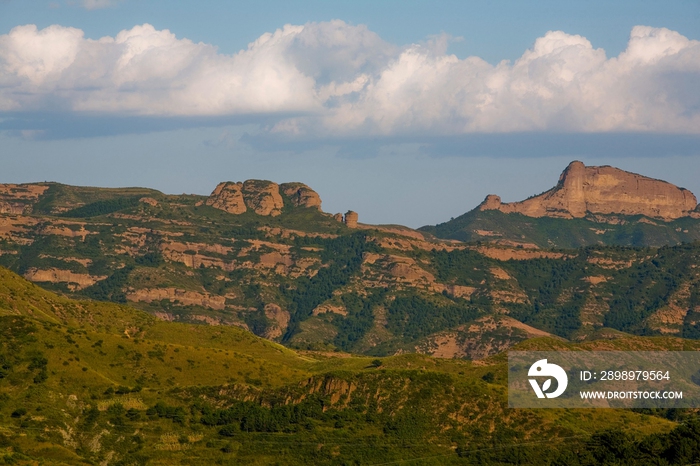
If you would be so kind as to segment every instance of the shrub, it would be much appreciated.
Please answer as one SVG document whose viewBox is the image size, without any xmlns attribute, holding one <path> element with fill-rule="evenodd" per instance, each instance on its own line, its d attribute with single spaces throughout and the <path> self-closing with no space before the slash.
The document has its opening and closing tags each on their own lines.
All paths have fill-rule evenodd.
<svg viewBox="0 0 700 466">
<path fill-rule="evenodd" d="M 228 437 L 232 437 L 236 435 L 236 434 L 240 432 L 240 427 L 236 424 L 230 424 L 225 426 L 219 430 L 219 434 L 222 436 Z"/>
<path fill-rule="evenodd" d="M 221 448 L 221 451 L 225 453 L 235 453 L 240 449 L 241 445 L 239 442 L 229 442 Z"/>
</svg>

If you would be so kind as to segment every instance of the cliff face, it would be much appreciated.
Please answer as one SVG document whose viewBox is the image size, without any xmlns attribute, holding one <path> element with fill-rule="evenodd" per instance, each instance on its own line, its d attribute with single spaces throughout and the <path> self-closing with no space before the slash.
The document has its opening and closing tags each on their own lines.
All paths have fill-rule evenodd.
<svg viewBox="0 0 700 466">
<path fill-rule="evenodd" d="M 249 209 L 262 216 L 276 216 L 281 214 L 284 206 L 284 200 L 282 195 L 287 196 L 294 207 L 306 207 L 321 210 L 321 200 L 318 194 L 304 183 L 287 183 L 280 185 L 270 181 L 262 180 L 248 180 L 244 182 L 224 182 L 219 184 L 206 201 L 206 205 L 234 214 L 243 214 Z"/>
<path fill-rule="evenodd" d="M 48 189 L 48 186 L 35 184 L 0 184 L 0 214 L 11 214 L 20 215 L 31 211 L 31 206 L 38 201 L 39 197 Z"/>
<path fill-rule="evenodd" d="M 582 162 L 574 161 L 563 172 L 557 185 L 549 191 L 524 201 L 511 203 L 501 203 L 499 196 L 489 195 L 479 207 L 480 210 L 498 210 L 505 213 L 518 213 L 532 217 L 582 218 L 589 214 L 642 215 L 669 221 L 682 217 L 690 216 L 697 206 L 697 198 L 689 191 L 663 181 L 624 171 L 610 166 L 586 167 Z"/>
</svg>

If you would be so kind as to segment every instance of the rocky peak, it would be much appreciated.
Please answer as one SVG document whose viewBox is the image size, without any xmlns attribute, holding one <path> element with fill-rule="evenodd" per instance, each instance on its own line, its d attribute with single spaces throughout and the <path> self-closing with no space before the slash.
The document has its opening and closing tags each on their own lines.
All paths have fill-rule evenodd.
<svg viewBox="0 0 700 466">
<path fill-rule="evenodd" d="M 477 208 L 482 211 L 487 210 L 498 210 L 502 204 L 501 199 L 498 195 L 488 194 L 485 199 Z"/>
<path fill-rule="evenodd" d="M 285 183 L 281 185 L 265 180 L 248 180 L 244 182 L 223 182 L 218 185 L 206 201 L 206 205 L 234 214 L 241 214 L 251 210 L 259 215 L 268 216 L 277 216 L 281 214 L 284 206 L 284 201 L 282 195 L 287 196 L 294 207 L 307 207 L 321 210 L 321 200 L 318 194 L 304 183 Z"/>
<path fill-rule="evenodd" d="M 643 215 L 668 221 L 690 215 L 697 205 L 697 199 L 691 192 L 667 182 L 650 178 L 609 166 L 585 166 L 581 161 L 574 161 L 563 171 L 556 186 L 543 194 L 520 202 L 501 203 L 499 196 L 489 195 L 479 207 L 480 210 L 499 210 L 505 213 L 518 213 L 532 217 L 582 218 L 589 214 Z"/>
</svg>

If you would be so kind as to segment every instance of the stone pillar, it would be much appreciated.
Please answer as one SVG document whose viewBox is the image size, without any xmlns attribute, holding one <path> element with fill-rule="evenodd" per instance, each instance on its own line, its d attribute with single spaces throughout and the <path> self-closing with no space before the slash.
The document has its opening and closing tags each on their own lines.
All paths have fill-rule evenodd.
<svg viewBox="0 0 700 466">
<path fill-rule="evenodd" d="M 355 228 L 357 227 L 358 219 L 358 215 L 356 212 L 352 211 L 348 211 L 345 215 L 344 220 L 347 227 L 351 228 Z"/>
</svg>

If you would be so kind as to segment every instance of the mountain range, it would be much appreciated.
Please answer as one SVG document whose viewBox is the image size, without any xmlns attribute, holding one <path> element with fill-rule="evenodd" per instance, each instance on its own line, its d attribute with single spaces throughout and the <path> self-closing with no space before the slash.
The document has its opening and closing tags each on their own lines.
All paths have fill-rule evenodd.
<svg viewBox="0 0 700 466">
<path fill-rule="evenodd" d="M 319 194 L 306 184 L 252 180 L 220 183 L 209 196 L 164 194 L 147 188 L 108 189 L 45 183 L 0 186 L 0 464 L 45 464 L 365 464 L 411 460 L 426 464 L 659 464 L 685 464 L 700 461 L 700 427 L 692 410 L 508 410 L 506 350 L 700 350 L 700 216 L 695 195 L 668 183 L 608 167 L 588 167 L 572 161 L 552 189 L 521 202 L 505 203 L 492 194 L 473 210 L 449 222 L 416 230 L 398 225 L 367 225 L 356 212 L 325 213 Z"/>
<path fill-rule="evenodd" d="M 572 161 L 553 189 L 518 203 L 503 203 L 492 194 L 477 208 L 447 223 L 415 230 L 405 227 L 358 223 L 358 213 L 332 214 L 322 212 L 320 196 L 307 185 L 256 180 L 219 183 L 210 196 L 168 195 L 144 188 L 104 189 L 45 183 L 0 186 L 0 264 L 51 290 L 78 298 L 129 303 L 163 320 L 237 326 L 294 348 L 347 351 L 378 356 L 417 351 L 443 357 L 484 358 L 531 337 L 548 336 L 582 340 L 623 333 L 687 336 L 698 334 L 697 258 L 700 250 L 700 214 L 694 194 L 670 184 L 610 167 L 588 167 Z"/>
</svg>

